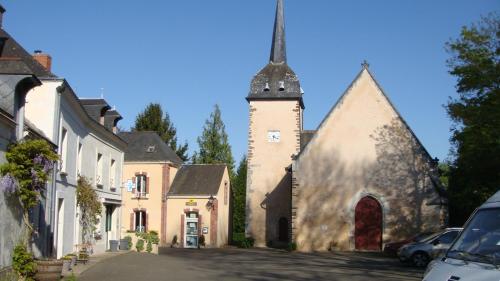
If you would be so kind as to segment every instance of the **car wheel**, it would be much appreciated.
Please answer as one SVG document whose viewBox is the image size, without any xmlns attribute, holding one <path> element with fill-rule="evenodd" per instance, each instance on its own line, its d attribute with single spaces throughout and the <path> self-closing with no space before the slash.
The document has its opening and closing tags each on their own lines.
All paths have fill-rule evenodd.
<svg viewBox="0 0 500 281">
<path fill-rule="evenodd" d="M 415 266 L 420 267 L 424 267 L 428 264 L 430 259 L 429 258 L 428 254 L 427 254 L 423 252 L 416 252 L 416 253 L 412 255 L 411 260 Z"/>
</svg>

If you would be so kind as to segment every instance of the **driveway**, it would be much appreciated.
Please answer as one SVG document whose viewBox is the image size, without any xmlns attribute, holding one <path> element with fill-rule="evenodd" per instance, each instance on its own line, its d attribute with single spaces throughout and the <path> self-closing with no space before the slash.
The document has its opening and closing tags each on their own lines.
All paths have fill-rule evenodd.
<svg viewBox="0 0 500 281">
<path fill-rule="evenodd" d="M 162 255 L 132 252 L 108 259 L 92 267 L 79 276 L 78 280 L 82 281 L 101 280 L 105 281 L 148 280 L 173 280 L 177 281 L 192 280 L 276 280 L 317 281 L 321 280 L 372 281 L 380 280 L 389 281 L 420 280 L 423 274 L 423 270 L 400 264 L 397 259 L 384 257 L 379 254 L 365 253 L 316 253 L 312 254 L 296 253 L 289 253 L 281 250 L 265 249 L 165 249 Z"/>
</svg>

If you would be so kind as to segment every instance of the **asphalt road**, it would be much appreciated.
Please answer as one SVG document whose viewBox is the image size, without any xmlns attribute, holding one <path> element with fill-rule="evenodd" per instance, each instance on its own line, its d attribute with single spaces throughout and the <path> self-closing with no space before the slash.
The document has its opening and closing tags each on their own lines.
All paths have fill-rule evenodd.
<svg viewBox="0 0 500 281">
<path fill-rule="evenodd" d="M 421 280 L 423 270 L 401 264 L 397 259 L 385 257 L 375 253 L 316 253 L 312 254 L 294 253 L 270 249 L 168 249 L 161 255 L 131 252 L 107 259 L 95 265 L 83 273 L 77 280 L 82 281 L 90 281 L 101 280 L 105 281 L 166 280 L 180 281 L 189 280 L 268 280 L 317 281 L 322 280 L 345 281 L 390 281 Z"/>
</svg>

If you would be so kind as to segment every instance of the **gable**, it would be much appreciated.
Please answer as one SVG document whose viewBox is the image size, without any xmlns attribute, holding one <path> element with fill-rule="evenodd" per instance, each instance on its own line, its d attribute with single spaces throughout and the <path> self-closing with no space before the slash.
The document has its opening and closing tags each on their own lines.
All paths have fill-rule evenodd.
<svg viewBox="0 0 500 281">
<path fill-rule="evenodd" d="M 297 158 L 299 160 L 309 153 L 335 153 L 335 155 L 347 154 L 346 159 L 353 161 L 355 160 L 360 161 L 375 160 L 376 156 L 376 149 L 374 141 L 377 132 L 389 126 L 398 125 L 416 144 L 422 151 L 428 160 L 432 159 L 421 143 L 393 105 L 370 71 L 365 67 L 357 76 L 326 116 L 318 127 L 316 132 L 309 142 L 302 150 Z"/>
</svg>

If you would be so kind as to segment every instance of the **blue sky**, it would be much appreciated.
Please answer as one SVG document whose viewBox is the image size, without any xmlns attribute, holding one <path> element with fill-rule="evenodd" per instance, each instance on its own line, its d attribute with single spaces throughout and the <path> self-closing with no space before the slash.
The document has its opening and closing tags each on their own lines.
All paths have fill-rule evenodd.
<svg viewBox="0 0 500 281">
<path fill-rule="evenodd" d="M 54 73 L 67 79 L 80 97 L 99 97 L 102 91 L 106 100 L 117 108 L 124 117 L 120 124 L 125 128 L 132 126 L 136 115 L 150 102 L 159 102 L 169 113 L 177 128 L 180 141 L 187 140 L 192 153 L 197 148 L 196 137 L 201 134 L 203 124 L 216 103 L 220 105 L 235 157 L 237 162 L 247 149 L 248 104 L 245 100 L 252 77 L 268 62 L 275 8 L 275 0 L 200 0 L 182 1 L 54 0 L 48 1 L 12 0 L 2 2 L 7 11 L 4 17 L 4 28 L 29 51 L 40 49 L 52 55 Z M 335 102 L 361 69 L 360 63 L 365 59 L 370 63 L 370 68 L 394 104 L 432 155 L 444 160 L 449 152 L 450 122 L 443 107 L 449 96 L 455 96 L 455 79 L 448 74 L 445 61 L 449 57 L 444 48 L 445 41 L 458 36 L 461 27 L 477 21 L 481 15 L 500 10 L 500 2 L 492 0 L 449 0 L 445 1 L 427 0 L 415 1 L 403 0 L 371 1 L 285 0 L 285 10 L 288 62 L 300 78 L 305 94 L 305 129 L 315 129 Z"/>
</svg>

